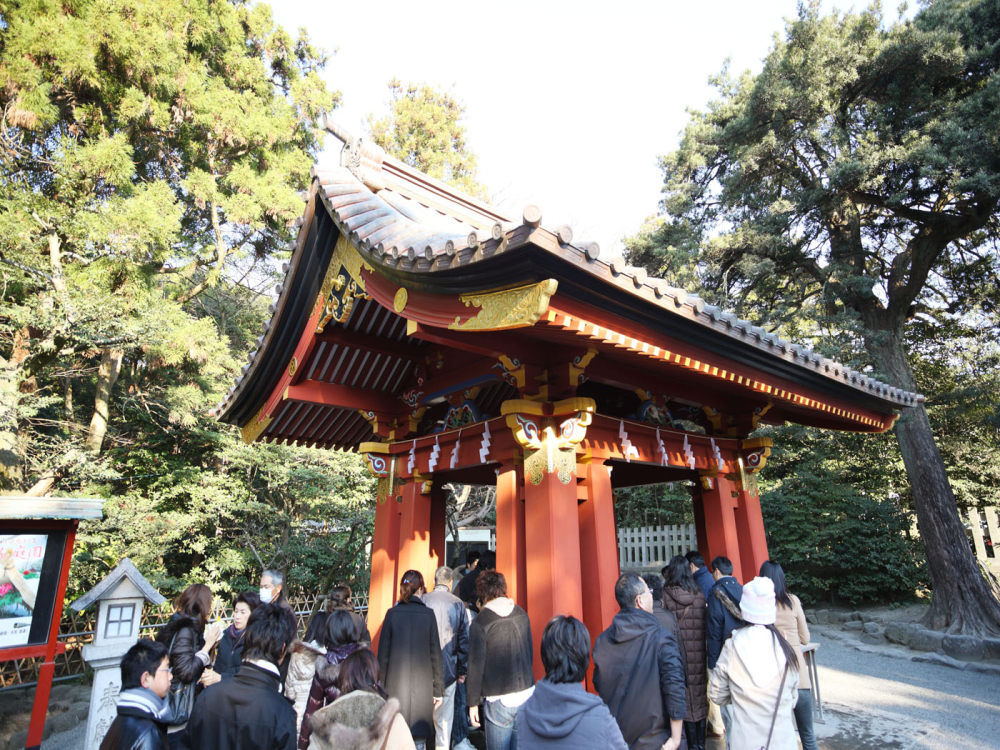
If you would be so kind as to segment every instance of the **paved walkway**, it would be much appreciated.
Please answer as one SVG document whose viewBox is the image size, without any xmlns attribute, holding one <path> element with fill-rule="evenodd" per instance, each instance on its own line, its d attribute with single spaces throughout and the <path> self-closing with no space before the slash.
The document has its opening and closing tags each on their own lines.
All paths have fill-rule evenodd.
<svg viewBox="0 0 1000 750">
<path fill-rule="evenodd" d="M 813 640 L 821 644 L 818 654 L 818 670 L 826 721 L 815 726 L 821 750 L 940 750 L 945 747 L 966 750 L 994 750 L 1000 746 L 1000 675 L 972 672 L 930 663 L 913 661 L 914 652 L 895 646 L 872 646 L 860 643 L 854 636 L 835 629 L 812 626 Z M 724 744 L 720 739 L 708 743 L 708 750 L 723 750 Z"/>
</svg>

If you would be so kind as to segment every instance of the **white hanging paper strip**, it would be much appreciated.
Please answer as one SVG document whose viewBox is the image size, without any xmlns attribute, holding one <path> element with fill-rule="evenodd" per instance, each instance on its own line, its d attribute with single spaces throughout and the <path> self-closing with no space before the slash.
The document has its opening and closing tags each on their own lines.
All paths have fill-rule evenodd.
<svg viewBox="0 0 1000 750">
<path fill-rule="evenodd" d="M 451 453 L 450 464 L 450 468 L 452 469 L 456 468 L 458 463 L 461 440 L 461 429 L 460 429 Z"/>
<path fill-rule="evenodd" d="M 683 442 L 683 451 L 688 465 L 690 469 L 695 470 L 696 460 L 690 445 L 687 434 L 685 434 Z"/>
<path fill-rule="evenodd" d="M 488 422 L 484 422 L 484 430 L 479 453 L 480 462 L 484 464 L 487 460 L 490 452 L 491 439 L 491 435 Z"/>
<path fill-rule="evenodd" d="M 719 473 L 722 473 L 724 469 L 724 462 L 721 456 L 721 453 L 713 438 L 710 438 L 710 441 L 714 456 L 716 460 Z"/>
<path fill-rule="evenodd" d="M 637 449 L 632 444 L 625 429 L 623 420 L 620 420 L 619 438 L 622 452 L 627 462 L 629 462 L 634 458 L 638 458 L 639 456 Z"/>
<path fill-rule="evenodd" d="M 414 439 L 412 443 L 410 453 L 409 451 L 408 466 L 408 473 L 413 474 L 416 460 L 415 456 L 416 440 Z"/>
<path fill-rule="evenodd" d="M 428 472 L 432 473 L 435 469 L 437 464 L 440 452 L 439 438 L 435 436 L 435 443 L 430 455 L 428 463 Z"/>
<path fill-rule="evenodd" d="M 659 427 L 656 428 L 656 439 L 658 448 L 658 452 L 660 456 L 660 462 L 662 466 L 668 466 L 668 458 L 663 441 L 662 440 Z"/>
</svg>

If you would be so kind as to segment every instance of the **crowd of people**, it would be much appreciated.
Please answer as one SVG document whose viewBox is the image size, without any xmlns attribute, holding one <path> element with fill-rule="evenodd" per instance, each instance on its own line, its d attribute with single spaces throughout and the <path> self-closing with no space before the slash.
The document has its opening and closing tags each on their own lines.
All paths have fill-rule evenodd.
<svg viewBox="0 0 1000 750">
<path fill-rule="evenodd" d="M 154 640 L 141 639 L 124 655 L 118 713 L 101 746 L 102 750 L 228 749 L 471 750 L 470 731 L 482 727 L 487 750 L 594 747 L 618 750 L 703 750 L 708 734 L 725 734 L 727 750 L 798 750 L 818 750 L 812 726 L 811 688 L 800 650 L 810 637 L 800 601 L 788 591 L 782 566 L 767 560 L 756 577 L 741 586 L 728 559 L 716 556 L 709 567 L 697 551 L 673 558 L 659 575 L 622 574 L 613 591 L 620 610 L 596 640 L 577 618 L 560 614 L 544 625 L 539 654 L 546 676 L 535 682 L 531 623 L 527 614 L 508 594 L 506 580 L 491 555 L 470 554 L 463 569 L 438 568 L 429 592 L 420 571 L 408 570 L 400 578 L 397 602 L 385 615 L 375 651 L 364 619 L 353 609 L 350 587 L 338 586 L 329 594 L 325 611 L 314 613 L 301 639 L 280 571 L 263 571 L 259 590 L 236 596 L 230 626 L 211 621 L 213 593 L 203 584 L 190 585 L 175 602 L 176 611 Z M 589 670 L 594 694 L 584 689 Z"/>
</svg>

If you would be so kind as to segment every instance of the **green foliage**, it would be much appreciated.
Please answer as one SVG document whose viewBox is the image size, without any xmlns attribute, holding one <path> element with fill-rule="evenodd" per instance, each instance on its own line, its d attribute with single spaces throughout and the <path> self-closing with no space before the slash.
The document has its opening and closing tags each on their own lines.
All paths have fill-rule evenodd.
<svg viewBox="0 0 1000 750">
<path fill-rule="evenodd" d="M 1000 211 L 1000 153 L 995 113 L 1000 89 L 1000 17 L 992 0 L 942 0 L 924 5 L 912 20 L 886 24 L 879 3 L 859 13 L 821 15 L 818 2 L 805 3 L 776 40 L 758 75 L 723 72 L 713 80 L 719 96 L 703 111 L 693 111 L 678 148 L 660 160 L 664 176 L 662 215 L 627 241 L 630 260 L 758 323 L 904 389 L 927 394 L 927 419 L 919 408 L 908 410 L 895 428 L 910 484 L 901 501 L 919 511 L 935 541 L 926 550 L 930 577 L 941 585 L 958 576 L 971 590 L 951 607 L 943 596 L 935 598 L 934 623 L 982 632 L 995 628 L 999 609 L 979 581 L 970 551 L 953 541 L 962 534 L 948 477 L 960 503 L 995 501 L 997 440 L 996 378 L 972 360 L 995 361 L 1000 258 L 996 252 Z M 863 512 L 876 519 L 890 551 L 898 541 L 891 519 L 870 499 L 885 497 L 884 490 L 857 489 L 858 465 L 846 470 L 823 462 L 810 470 L 819 484 L 869 499 Z M 796 507 L 790 499 L 780 506 L 780 513 Z M 858 516 L 844 510 L 832 519 Z M 861 470 L 877 476 L 878 465 Z"/>
<path fill-rule="evenodd" d="M 911 521 L 900 505 L 907 492 L 905 475 L 895 442 L 885 436 L 874 437 L 831 433 L 803 427 L 788 427 L 770 430 L 776 444 L 762 477 L 761 498 L 770 556 L 781 563 L 789 580 L 789 587 L 807 603 L 831 602 L 854 604 L 911 597 L 919 584 L 924 583 L 919 542 L 909 536 Z"/>
<path fill-rule="evenodd" d="M 406 84 L 394 79 L 389 84 L 391 96 L 389 115 L 378 119 L 368 116 L 368 127 L 372 139 L 390 155 L 431 176 L 453 185 L 471 195 L 481 198 L 485 197 L 485 188 L 478 182 L 476 174 L 476 156 L 467 148 L 465 127 L 461 123 L 465 107 L 449 93 L 440 91 L 428 85 Z"/>
<path fill-rule="evenodd" d="M 646 526 L 679 525 L 694 523 L 691 495 L 686 482 L 664 484 L 646 485 L 622 488 L 615 491 L 615 514 L 617 526 L 630 528 Z"/>
<path fill-rule="evenodd" d="M 0 490 L 105 497 L 105 519 L 81 525 L 69 596 L 85 591 L 126 555 L 165 593 L 202 580 L 223 594 L 254 586 L 261 566 L 285 568 L 292 586 L 323 587 L 340 578 L 357 580 L 366 563 L 363 547 L 371 536 L 373 483 L 354 456 L 267 445 L 244 445 L 234 429 L 217 424 L 208 413 L 236 378 L 267 314 L 268 295 L 302 206 L 300 195 L 321 145 L 314 123 L 339 100 L 319 78 L 325 59 L 302 32 L 296 39 L 274 24 L 268 6 L 233 0 L 84 0 L 63 4 L 42 0 L 0 2 L 0 277 Z M 120 372 L 98 372 L 120 355 Z M 107 424 L 91 418 L 106 408 Z"/>
</svg>

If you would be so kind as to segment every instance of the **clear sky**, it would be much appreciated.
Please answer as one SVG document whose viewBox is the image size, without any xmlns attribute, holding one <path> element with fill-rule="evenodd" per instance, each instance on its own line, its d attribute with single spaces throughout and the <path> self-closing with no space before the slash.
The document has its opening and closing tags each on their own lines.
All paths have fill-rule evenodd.
<svg viewBox="0 0 1000 750">
<path fill-rule="evenodd" d="M 271 0 L 276 20 L 291 32 L 306 26 L 313 41 L 332 54 L 325 73 L 330 86 L 343 94 L 343 105 L 332 115 L 353 134 L 361 136 L 368 113 L 384 114 L 388 107 L 388 82 L 392 77 L 449 89 L 465 105 L 468 142 L 479 161 L 480 177 L 495 204 L 519 220 L 524 204 L 540 205 L 545 226 L 571 225 L 575 242 L 598 241 L 604 258 L 621 253 L 621 238 L 635 232 L 657 209 L 661 180 L 656 158 L 674 149 L 690 108 L 702 109 L 714 93 L 707 80 L 730 58 L 732 71 L 758 70 L 785 18 L 796 16 L 796 0 L 725 0 L 595 3 L 508 0 L 500 3 L 458 2 L 453 0 L 322 2 L 315 0 Z"/>
</svg>

